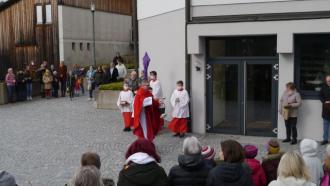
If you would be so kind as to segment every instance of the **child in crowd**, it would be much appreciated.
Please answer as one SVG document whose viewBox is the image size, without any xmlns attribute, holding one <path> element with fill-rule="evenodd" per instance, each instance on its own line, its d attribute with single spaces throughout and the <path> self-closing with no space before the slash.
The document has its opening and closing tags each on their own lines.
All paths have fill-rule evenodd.
<svg viewBox="0 0 330 186">
<path fill-rule="evenodd" d="M 44 76 L 43 74 L 43 80 L 45 93 L 45 97 L 48 99 L 49 99 L 51 95 L 52 85 L 53 78 L 51 73 L 48 69 L 45 72 Z"/>
<path fill-rule="evenodd" d="M 203 147 L 202 148 L 202 152 L 201 150 L 202 156 L 203 158 L 206 166 L 211 169 L 215 167 L 216 165 L 214 158 L 215 158 L 216 153 L 214 149 L 215 148 L 213 148 L 209 146 L 205 146 Z"/>
<path fill-rule="evenodd" d="M 263 158 L 262 162 L 262 166 L 266 176 L 267 181 L 267 185 L 268 184 L 272 181 L 277 179 L 277 174 L 278 166 L 282 156 L 283 156 L 283 152 L 280 152 L 280 146 L 277 140 L 275 139 L 271 139 L 266 145 L 267 153 Z"/>
<path fill-rule="evenodd" d="M 317 141 L 309 139 L 305 139 L 301 141 L 300 146 L 300 150 L 303 158 L 310 173 L 311 177 L 311 182 L 315 183 L 316 185 L 320 185 L 320 182 L 323 177 L 324 173 L 321 161 L 320 160 L 317 156 L 318 150 L 317 152 L 318 146 Z"/>
<path fill-rule="evenodd" d="M 53 74 L 53 81 L 52 85 L 53 89 L 53 97 L 58 98 L 59 83 L 59 79 L 57 71 L 54 71 Z"/>
<path fill-rule="evenodd" d="M 189 97 L 188 92 L 184 89 L 183 84 L 184 86 L 183 81 L 178 81 L 177 83 L 177 87 L 174 91 L 171 97 L 171 104 L 173 107 L 173 115 L 172 113 L 173 118 L 168 127 L 174 134 L 174 136 L 180 136 L 181 138 L 185 136 L 185 134 L 187 131 L 187 118 L 189 118 Z"/>
<path fill-rule="evenodd" d="M 77 76 L 79 75 L 75 75 L 75 80 L 76 78 L 75 85 L 75 95 L 79 97 L 79 95 L 81 88 L 81 81 L 79 77 Z"/>
<path fill-rule="evenodd" d="M 330 172 L 330 145 L 328 145 L 325 150 L 325 155 L 323 165 L 324 172 L 324 176 L 322 180 L 320 185 L 323 186 L 329 186 L 330 184 L 330 176 L 329 178 Z"/>
<path fill-rule="evenodd" d="M 118 99 L 117 104 L 120 109 L 122 113 L 125 126 L 124 130 L 123 131 L 127 132 L 131 131 L 131 127 L 133 123 L 132 120 L 132 105 L 134 98 L 133 94 L 131 90 L 129 90 L 129 87 L 127 83 L 124 83 L 123 87 L 123 91 L 121 91 L 119 96 Z"/>
<path fill-rule="evenodd" d="M 267 184 L 266 177 L 263 169 L 260 163 L 257 159 L 255 159 L 258 153 L 258 149 L 256 146 L 252 145 L 247 145 L 244 147 L 245 155 L 245 160 L 246 164 L 250 167 L 252 176 L 252 180 L 254 184 L 254 186 L 266 186 Z"/>
<path fill-rule="evenodd" d="M 76 82 L 75 76 L 72 74 L 72 71 L 70 71 L 68 76 L 67 85 L 67 91 L 70 97 L 71 102 L 72 101 L 74 97 L 75 82 Z"/>
</svg>

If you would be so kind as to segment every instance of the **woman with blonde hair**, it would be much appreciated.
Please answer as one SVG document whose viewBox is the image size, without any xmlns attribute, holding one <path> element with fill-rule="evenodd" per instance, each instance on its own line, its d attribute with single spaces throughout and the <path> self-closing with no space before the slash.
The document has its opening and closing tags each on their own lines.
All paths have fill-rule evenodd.
<svg viewBox="0 0 330 186">
<path fill-rule="evenodd" d="M 45 97 L 48 99 L 49 99 L 51 95 L 51 91 L 52 87 L 53 77 L 50 71 L 50 70 L 47 69 L 44 74 L 43 76 L 43 80 L 45 93 Z"/>
<path fill-rule="evenodd" d="M 270 183 L 269 186 L 289 186 L 287 185 L 294 186 L 315 186 L 317 185 L 311 182 L 311 178 L 305 163 L 303 159 L 297 152 L 291 151 L 292 152 L 288 152 L 283 155 L 279 164 L 278 171 L 278 178 Z"/>
<path fill-rule="evenodd" d="M 101 174 L 98 168 L 94 166 L 82 166 L 73 178 L 71 184 L 71 186 L 104 186 L 101 179 Z"/>
</svg>

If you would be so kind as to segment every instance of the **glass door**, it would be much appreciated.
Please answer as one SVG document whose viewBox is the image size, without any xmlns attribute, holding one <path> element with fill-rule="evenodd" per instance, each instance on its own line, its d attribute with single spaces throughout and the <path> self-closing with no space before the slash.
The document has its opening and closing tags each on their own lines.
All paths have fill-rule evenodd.
<svg viewBox="0 0 330 186">
<path fill-rule="evenodd" d="M 273 134 L 273 129 L 276 128 L 277 104 L 276 98 L 277 94 L 277 68 L 276 61 L 270 60 L 246 60 L 245 63 L 245 129 L 245 133 L 248 135 L 257 135 L 260 133 L 267 136 Z"/>
<path fill-rule="evenodd" d="M 210 81 L 208 81 L 209 86 L 208 97 L 209 104 L 208 109 L 208 118 L 211 125 L 212 130 L 217 132 L 235 134 L 239 134 L 242 132 L 241 119 L 241 87 L 240 83 L 241 67 L 240 61 L 236 60 L 230 60 L 226 61 L 222 61 L 221 63 L 216 62 L 208 65 L 209 72 L 208 77 Z"/>
</svg>

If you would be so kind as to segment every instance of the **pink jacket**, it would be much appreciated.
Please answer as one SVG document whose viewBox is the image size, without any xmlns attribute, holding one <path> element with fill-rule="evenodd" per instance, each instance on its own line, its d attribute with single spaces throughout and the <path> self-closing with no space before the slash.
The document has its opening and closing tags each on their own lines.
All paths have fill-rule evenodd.
<svg viewBox="0 0 330 186">
<path fill-rule="evenodd" d="M 15 80 L 15 75 L 14 74 L 10 74 L 8 72 L 5 79 L 7 86 L 14 86 L 16 81 Z"/>
<path fill-rule="evenodd" d="M 252 180 L 255 186 L 266 186 L 267 184 L 266 177 L 263 169 L 259 161 L 255 159 L 247 159 L 245 160 L 248 166 L 250 167 L 252 176 Z"/>
</svg>

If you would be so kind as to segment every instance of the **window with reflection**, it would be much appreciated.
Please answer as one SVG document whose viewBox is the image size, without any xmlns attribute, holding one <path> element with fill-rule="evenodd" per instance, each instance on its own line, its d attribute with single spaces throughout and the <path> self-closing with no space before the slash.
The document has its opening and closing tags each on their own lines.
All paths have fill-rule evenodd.
<svg viewBox="0 0 330 186">
<path fill-rule="evenodd" d="M 304 34 L 300 35 L 295 35 L 295 68 L 295 80 L 298 87 L 302 94 L 306 98 L 317 98 L 322 85 L 324 83 L 324 79 L 327 74 L 330 74 L 330 34 Z"/>
</svg>

